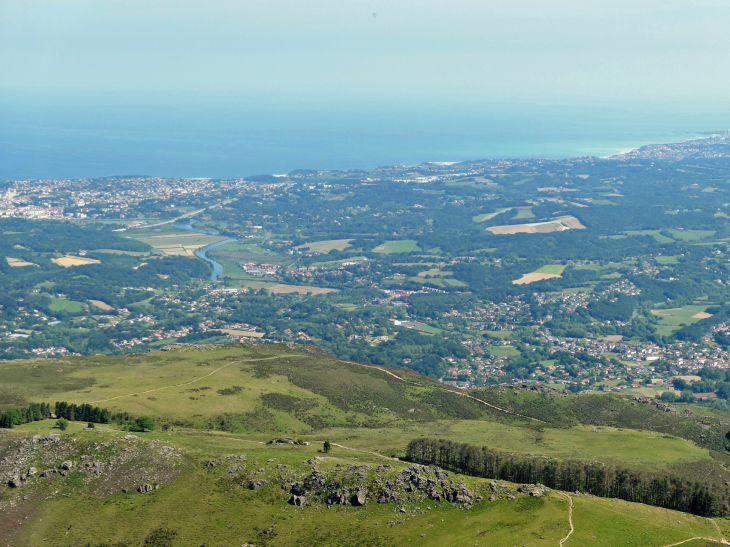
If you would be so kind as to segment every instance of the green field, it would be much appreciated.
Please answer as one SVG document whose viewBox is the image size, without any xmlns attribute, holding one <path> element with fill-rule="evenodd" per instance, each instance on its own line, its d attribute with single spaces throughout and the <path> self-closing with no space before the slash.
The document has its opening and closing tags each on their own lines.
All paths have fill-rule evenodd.
<svg viewBox="0 0 730 547">
<path fill-rule="evenodd" d="M 524 219 L 529 219 L 536 218 L 532 211 L 532 207 L 517 207 L 517 214 L 513 217 L 513 220 Z"/>
<path fill-rule="evenodd" d="M 341 251 L 352 245 L 351 244 L 352 239 L 340 239 L 336 240 L 330 240 L 307 243 L 293 248 L 302 250 L 306 247 L 311 252 L 329 253 L 332 250 Z"/>
<path fill-rule="evenodd" d="M 417 245 L 415 240 L 399 240 L 397 241 L 386 241 L 385 243 L 374 248 L 373 252 L 386 254 L 399 253 L 406 253 L 421 250 Z"/>
<path fill-rule="evenodd" d="M 691 317 L 706 310 L 708 306 L 704 305 L 689 305 L 681 308 L 667 309 L 658 309 L 652 310 L 652 313 L 662 318 L 657 326 L 657 331 L 660 335 L 667 336 L 680 329 L 683 325 L 689 325 L 701 319 Z"/>
<path fill-rule="evenodd" d="M 654 237 L 654 239 L 660 243 L 673 243 L 675 240 L 660 234 L 660 230 L 640 230 L 638 231 L 626 231 L 625 233 L 630 236 L 641 235 L 650 235 Z"/>
<path fill-rule="evenodd" d="M 61 298 L 52 298 L 49 307 L 51 310 L 56 312 L 63 311 L 71 313 L 76 313 L 82 311 L 84 308 L 84 304 L 80 302 L 65 299 Z"/>
<path fill-rule="evenodd" d="M 554 274 L 561 275 L 567 266 L 563 265 L 558 265 L 552 264 L 554 265 L 546 265 L 538 269 L 533 273 L 539 273 Z"/>
<path fill-rule="evenodd" d="M 671 243 L 675 241 L 696 241 L 713 236 L 716 232 L 712 230 L 685 230 L 670 229 L 666 230 L 650 230 L 628 231 L 624 232 L 628 235 L 652 235 L 659 243 Z M 662 231 L 670 233 L 672 237 L 668 237 L 660 233 Z"/>
<path fill-rule="evenodd" d="M 494 356 L 499 357 L 506 357 L 519 356 L 520 352 L 512 346 L 489 346 L 489 353 Z"/>
</svg>

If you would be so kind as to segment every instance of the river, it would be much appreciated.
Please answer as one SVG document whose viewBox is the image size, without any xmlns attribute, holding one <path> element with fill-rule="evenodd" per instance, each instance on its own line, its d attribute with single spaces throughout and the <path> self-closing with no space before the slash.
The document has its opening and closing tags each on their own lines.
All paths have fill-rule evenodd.
<svg viewBox="0 0 730 547">
<path fill-rule="evenodd" d="M 207 256 L 207 252 L 219 246 L 229 243 L 237 241 L 235 238 L 228 238 L 226 239 L 200 248 L 195 251 L 195 255 L 209 263 L 213 266 L 213 271 L 211 275 L 211 280 L 217 280 L 219 276 L 223 273 L 223 265 Z M 181 229 L 208 235 L 219 235 L 219 233 L 205 230 L 197 229 L 193 226 L 198 220 L 190 218 L 183 221 L 173 223 L 174 227 Z"/>
</svg>

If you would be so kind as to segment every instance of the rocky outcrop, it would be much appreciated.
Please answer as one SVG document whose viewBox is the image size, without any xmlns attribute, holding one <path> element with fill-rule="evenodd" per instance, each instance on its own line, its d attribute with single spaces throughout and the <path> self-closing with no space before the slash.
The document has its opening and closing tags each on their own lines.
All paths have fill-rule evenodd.
<svg viewBox="0 0 730 547">
<path fill-rule="evenodd" d="M 351 505 L 356 506 L 365 506 L 367 499 L 364 491 L 358 491 L 351 496 L 350 501 Z"/>
<path fill-rule="evenodd" d="M 325 502 L 329 505 L 337 504 L 338 505 L 346 505 L 348 502 L 347 494 L 344 492 L 337 491 L 329 494 Z"/>
<path fill-rule="evenodd" d="M 517 491 L 521 493 L 527 494 L 534 497 L 541 497 L 551 490 L 550 489 L 541 484 L 523 484 L 518 487 Z"/>
<path fill-rule="evenodd" d="M 444 489 L 444 495 L 447 501 L 454 503 L 467 504 L 471 504 L 474 499 L 473 493 L 466 487 L 464 483 L 459 483 L 456 487 Z"/>
<path fill-rule="evenodd" d="M 306 500 L 304 496 L 301 496 L 293 495 L 289 498 L 288 503 L 295 506 L 301 506 L 305 505 Z"/>
<path fill-rule="evenodd" d="M 261 479 L 255 479 L 253 480 L 249 480 L 246 485 L 246 487 L 250 490 L 257 490 L 269 483 L 265 480 Z"/>
</svg>

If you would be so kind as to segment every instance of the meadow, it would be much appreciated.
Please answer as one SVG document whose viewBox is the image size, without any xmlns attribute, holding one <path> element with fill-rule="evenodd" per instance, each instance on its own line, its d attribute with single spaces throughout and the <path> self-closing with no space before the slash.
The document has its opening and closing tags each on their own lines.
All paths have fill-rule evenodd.
<svg viewBox="0 0 730 547">
<path fill-rule="evenodd" d="M 352 239 L 339 239 L 335 240 L 329 240 L 306 243 L 293 248 L 300 250 L 307 248 L 310 252 L 321 253 L 328 253 L 332 250 L 342 251 L 351 246 Z"/>
<path fill-rule="evenodd" d="M 507 547 L 516 544 L 532 547 L 555 545 L 567 537 L 564 545 L 630 546 L 667 545 L 696 537 L 719 538 L 727 526 L 726 519 L 709 519 L 626 502 L 552 492 L 540 499 L 520 494 L 512 502 L 502 493 L 489 502 L 488 481 L 459 475 L 451 476 L 484 498 L 467 507 L 429 500 L 379 504 L 371 501 L 363 507 L 328 505 L 311 502 L 300 508 L 288 504 L 289 493 L 277 484 L 278 468 L 284 467 L 288 476 L 305 475 L 315 468 L 328 475 L 338 468 L 372 469 L 383 464 L 391 466 L 392 473 L 405 469 L 409 464 L 335 445 L 323 459 L 317 452 L 322 439 L 313 439 L 311 446 L 267 446 L 228 434 L 211 434 L 179 431 L 139 434 L 130 446 L 138 447 L 151 443 L 183 451 L 183 467 L 173 479 L 160 482 L 157 490 L 144 494 L 120 491 L 102 496 L 87 495 L 79 472 L 32 485 L 32 495 L 10 507 L 0 528 L 0 536 L 8 546 L 133 545 L 153 545 L 154 530 L 168 531 L 169 542 L 158 545 L 325 545 L 360 546 L 484 544 Z M 107 428 L 94 433 L 72 428 L 69 432 L 81 449 L 125 435 Z M 238 481 L 255 475 L 273 482 L 257 490 L 246 490 Z M 13 435 L 49 432 L 51 424 L 44 422 L 21 427 Z M 225 454 L 237 455 L 237 468 L 225 463 L 222 468 L 205 466 L 207 461 L 225 461 Z M 685 543 L 697 547 L 709 543 Z M 513 489 L 518 485 L 501 483 Z"/>
<path fill-rule="evenodd" d="M 709 315 L 704 313 L 708 306 L 704 305 L 688 305 L 680 308 L 666 309 L 657 309 L 651 310 L 653 314 L 661 318 L 657 326 L 657 332 L 664 336 L 670 335 L 686 325 L 692 324 Z"/>
<path fill-rule="evenodd" d="M 3 485 L 0 506 L 9 499 L 16 500 L 0 526 L 3 545 L 101 546 L 104 541 L 136 546 L 160 527 L 176 532 L 175 545 L 279 545 L 302 544 L 335 545 L 476 544 L 554 546 L 571 531 L 567 513 L 572 502 L 574 531 L 563 545 L 667 545 L 696 537 L 719 538 L 730 526 L 728 519 L 709 519 L 621 501 L 554 492 L 538 499 L 520 493 L 511 502 L 502 493 L 489 502 L 488 480 L 452 475 L 482 498 L 467 508 L 454 504 L 405 498 L 397 503 L 375 503 L 376 492 L 370 485 L 366 507 L 332 506 L 311 502 L 302 507 L 292 506 L 278 476 L 304 477 L 315 467 L 327 475 L 352 466 L 389 465 L 392 474 L 410 465 L 400 460 L 410 439 L 429 437 L 494 447 L 506 452 L 595 461 L 637 469 L 700 474 L 709 473 L 723 481 L 727 472 L 719 466 L 721 456 L 682 438 L 657 431 L 645 418 L 634 427 L 573 423 L 540 424 L 509 413 L 514 409 L 543 416 L 545 403 L 559 414 L 572 405 L 589 414 L 596 405 L 581 405 L 582 394 L 551 399 L 528 391 L 510 392 L 488 400 L 507 411 L 497 410 L 406 369 L 390 369 L 339 361 L 314 348 L 238 344 L 222 347 L 185 347 L 169 351 L 110 357 L 95 356 L 0 363 L 0 406 L 56 400 L 97 405 L 134 416 L 148 415 L 168 428 L 121 439 L 134 449 L 154 440 L 153 451 L 182 450 L 184 465 L 148 493 L 112 491 L 101 496 L 90 492 L 92 482 L 77 472 L 23 489 L 24 499 Z M 94 430 L 82 430 L 85 424 L 72 422 L 67 434 L 79 455 L 127 434 L 114 424 L 100 425 Z M 0 444 L 17 435 L 47 433 L 55 422 L 49 420 L 25 424 L 0 437 Z M 306 436 L 310 446 L 262 444 L 279 435 Z M 240 486 L 253 476 L 270 483 L 255 491 Z M 506 356 L 517 352 L 511 346 L 498 346 L 491 353 Z M 667 414 L 646 408 L 641 415 L 667 420 Z M 326 456 L 317 452 L 326 438 L 334 445 Z M 206 464 L 211 461 L 226 462 L 228 453 L 243 463 Z M 599 395 L 597 401 L 610 401 L 615 396 Z M 705 540 L 685 545 L 710 545 Z M 617 415 L 608 404 L 607 415 Z M 148 465 L 146 473 L 159 473 Z"/>
<path fill-rule="evenodd" d="M 396 241 L 386 241 L 385 243 L 374 248 L 373 252 L 381 253 L 385 254 L 413 252 L 419 250 L 415 240 L 400 240 Z"/>
</svg>

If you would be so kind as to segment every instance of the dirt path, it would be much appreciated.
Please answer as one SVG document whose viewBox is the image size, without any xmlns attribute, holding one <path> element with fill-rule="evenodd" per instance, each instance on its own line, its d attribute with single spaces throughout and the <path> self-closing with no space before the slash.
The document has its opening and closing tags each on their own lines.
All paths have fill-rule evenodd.
<svg viewBox="0 0 730 547">
<path fill-rule="evenodd" d="M 233 364 L 239 364 L 259 361 L 263 361 L 283 358 L 288 356 L 274 356 L 276 357 L 271 357 L 232 362 L 225 365 L 205 375 L 188 382 L 161 387 L 139 392 L 122 395 L 100 400 L 90 402 L 87 404 L 94 404 L 118 399 L 132 396 L 145 394 L 171 388 L 189 385 L 208 377 Z"/>
<path fill-rule="evenodd" d="M 710 541 L 722 545 L 730 545 L 728 541 L 723 538 L 719 539 L 718 538 L 700 537 L 693 537 L 679 542 L 662 546 L 660 547 L 673 547 L 684 544 L 688 542 L 697 540 Z"/>
<path fill-rule="evenodd" d="M 541 423 L 546 423 L 548 422 L 507 410 L 488 403 L 470 395 L 447 389 L 433 386 L 433 388 L 451 393 L 471 399 L 499 411 Z M 376 369 L 397 379 L 406 383 L 410 383 L 409 381 L 389 371 L 377 366 L 367 365 L 360 363 L 353 363 L 362 367 Z M 352 363 L 352 362 L 341 361 L 344 363 Z"/>
<path fill-rule="evenodd" d="M 563 547 L 564 544 L 570 537 L 574 532 L 574 527 L 572 519 L 573 509 L 574 505 L 573 504 L 573 500 L 571 496 L 567 494 L 561 494 L 567 496 L 570 501 L 569 511 L 568 514 L 568 518 L 570 526 L 570 531 L 559 543 L 559 547 Z"/>
</svg>

